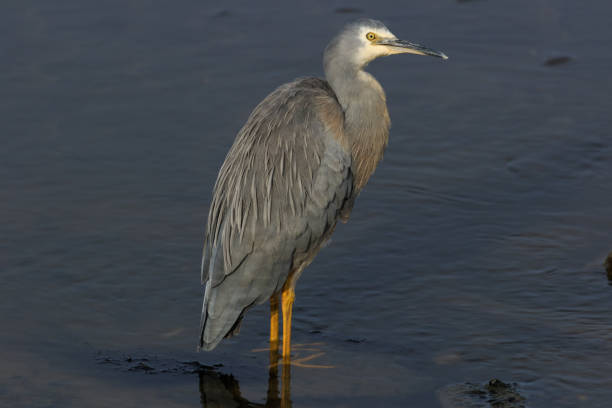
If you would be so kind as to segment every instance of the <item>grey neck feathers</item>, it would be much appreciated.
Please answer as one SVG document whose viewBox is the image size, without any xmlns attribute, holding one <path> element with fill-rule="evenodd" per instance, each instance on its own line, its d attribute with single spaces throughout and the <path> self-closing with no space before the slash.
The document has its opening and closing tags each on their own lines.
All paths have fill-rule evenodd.
<svg viewBox="0 0 612 408">
<path fill-rule="evenodd" d="M 354 174 L 356 191 L 359 192 L 367 182 L 383 155 L 385 147 L 387 146 L 390 121 L 387 109 L 385 94 L 382 88 L 375 78 L 360 67 L 349 64 L 341 64 L 333 60 L 325 59 L 324 67 L 327 80 L 334 91 L 345 113 L 344 131 L 351 145 L 351 152 L 353 161 L 352 170 Z"/>
</svg>

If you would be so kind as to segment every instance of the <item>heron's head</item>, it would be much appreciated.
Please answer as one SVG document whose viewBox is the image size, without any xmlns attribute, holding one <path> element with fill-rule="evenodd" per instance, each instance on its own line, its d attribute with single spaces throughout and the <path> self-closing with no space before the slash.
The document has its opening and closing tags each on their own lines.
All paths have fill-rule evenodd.
<svg viewBox="0 0 612 408">
<path fill-rule="evenodd" d="M 330 42 L 325 51 L 324 62 L 327 70 L 329 64 L 344 65 L 360 68 L 364 67 L 371 61 L 379 57 L 395 54 L 407 53 L 432 56 L 444 59 L 448 58 L 444 53 L 427 48 L 421 45 L 398 39 L 382 22 L 370 19 L 360 19 L 346 25 L 338 35 Z"/>
</svg>

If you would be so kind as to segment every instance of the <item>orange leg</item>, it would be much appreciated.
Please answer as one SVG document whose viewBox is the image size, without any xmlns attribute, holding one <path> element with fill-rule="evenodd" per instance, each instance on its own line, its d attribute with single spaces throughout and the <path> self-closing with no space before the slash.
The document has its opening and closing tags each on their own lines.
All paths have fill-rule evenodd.
<svg viewBox="0 0 612 408">
<path fill-rule="evenodd" d="M 267 402 L 276 408 L 279 404 L 279 388 L 278 371 L 279 349 L 279 342 L 278 338 L 279 332 L 279 294 L 275 294 L 270 299 L 270 356 L 269 376 Z"/>
<path fill-rule="evenodd" d="M 270 299 L 270 364 L 271 368 L 276 367 L 278 360 L 279 338 L 279 294 L 274 294 Z"/>
<path fill-rule="evenodd" d="M 295 297 L 295 293 L 293 287 L 284 288 L 282 292 L 282 303 L 283 325 L 283 348 L 282 352 L 283 358 L 283 363 L 288 364 L 290 360 L 291 329 L 292 309 L 293 304 Z"/>
<path fill-rule="evenodd" d="M 278 338 L 279 332 L 279 295 L 275 293 L 270 299 L 270 312 L 271 310 L 270 319 L 270 345 L 271 349 L 278 349 L 279 342 Z"/>
</svg>

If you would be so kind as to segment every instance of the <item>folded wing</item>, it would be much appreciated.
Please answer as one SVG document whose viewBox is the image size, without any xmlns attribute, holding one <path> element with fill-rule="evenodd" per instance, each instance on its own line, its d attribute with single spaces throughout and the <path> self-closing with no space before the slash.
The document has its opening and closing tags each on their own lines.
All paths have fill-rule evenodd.
<svg viewBox="0 0 612 408">
<path fill-rule="evenodd" d="M 202 282 L 205 286 L 199 346 L 208 350 L 214 348 L 222 338 L 237 332 L 241 319 L 249 307 L 267 300 L 281 288 L 291 271 L 310 261 L 333 230 L 340 216 L 347 217 L 350 210 L 353 192 L 353 179 L 349 147 L 343 134 L 344 114 L 335 96 L 326 82 L 315 78 L 306 78 L 281 86 L 258 105 L 238 134 L 218 175 L 209 212 L 202 264 Z"/>
</svg>

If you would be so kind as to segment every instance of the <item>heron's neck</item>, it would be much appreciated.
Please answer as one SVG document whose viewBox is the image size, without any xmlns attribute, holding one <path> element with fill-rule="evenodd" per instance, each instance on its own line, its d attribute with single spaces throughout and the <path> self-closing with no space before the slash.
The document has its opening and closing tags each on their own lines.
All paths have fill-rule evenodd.
<svg viewBox="0 0 612 408">
<path fill-rule="evenodd" d="M 341 72 L 326 69 L 326 77 L 337 97 L 345 113 L 344 131 L 351 144 L 353 163 L 353 171 L 355 178 L 355 186 L 358 192 L 365 185 L 381 159 L 388 141 L 388 133 L 390 125 L 390 120 L 387 109 L 385 94 L 381 86 L 372 75 L 360 68 L 352 70 L 345 67 Z"/>
</svg>

